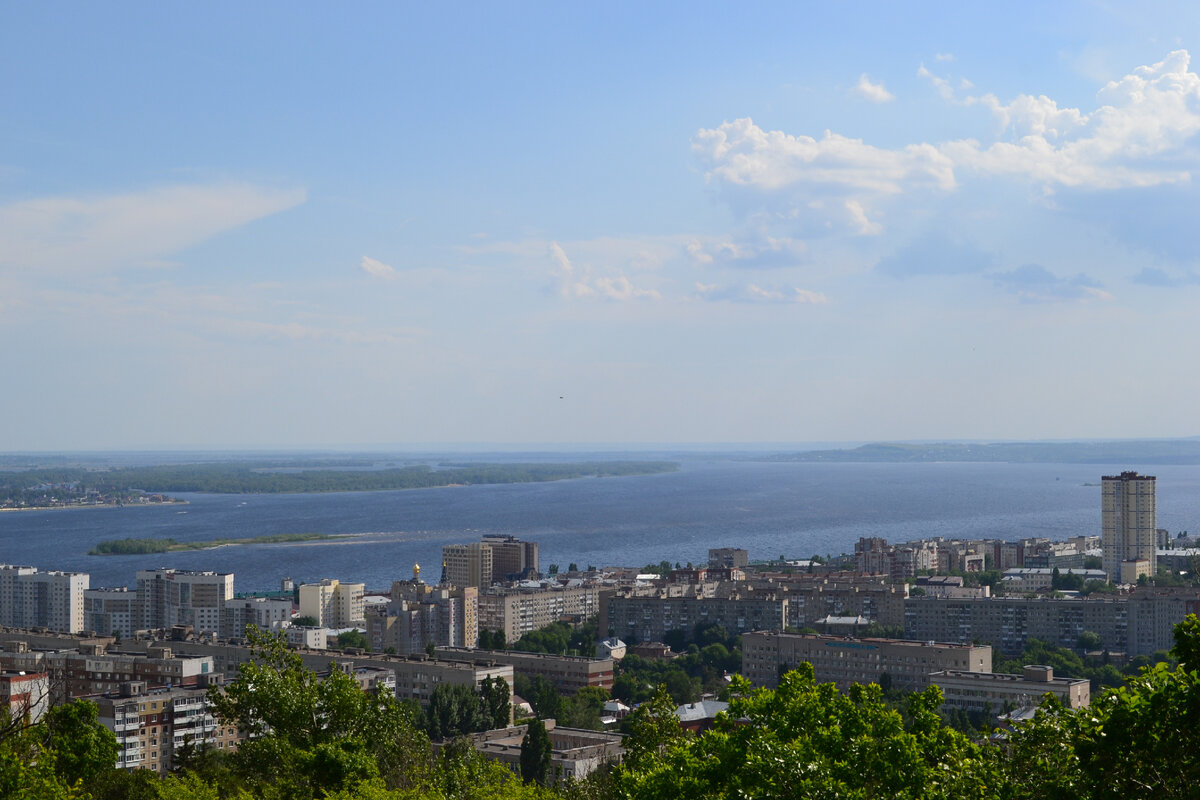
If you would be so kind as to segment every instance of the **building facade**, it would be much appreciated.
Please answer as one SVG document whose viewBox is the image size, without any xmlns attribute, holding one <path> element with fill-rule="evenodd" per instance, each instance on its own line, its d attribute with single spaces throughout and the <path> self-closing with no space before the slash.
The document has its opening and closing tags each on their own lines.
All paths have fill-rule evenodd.
<svg viewBox="0 0 1200 800">
<path fill-rule="evenodd" d="M 154 570 L 141 570 L 136 573 L 137 587 L 137 605 L 140 618 L 139 629 L 149 630 L 168 629 L 176 625 L 189 625 L 198 633 L 220 635 L 225 606 L 233 597 L 234 577 L 233 573 L 200 572 L 161 568 Z"/>
<path fill-rule="evenodd" d="M 369 612 L 366 616 L 367 637 L 374 652 L 389 651 L 398 655 L 422 654 L 429 645 L 474 648 L 478 641 L 478 591 L 475 587 L 431 586 L 414 577 L 414 581 L 393 581 L 390 602 Z"/>
<path fill-rule="evenodd" d="M 502 631 L 508 643 L 516 642 L 522 635 L 555 622 L 567 620 L 578 622 L 600 613 L 601 586 L 585 584 L 565 586 L 554 584 L 547 584 L 537 588 L 506 588 L 494 587 L 478 594 L 478 630 Z"/>
<path fill-rule="evenodd" d="M 573 694 L 584 687 L 591 686 L 612 690 L 615 674 L 615 664 L 612 658 L 591 658 L 516 651 L 502 651 L 444 647 L 437 647 L 434 654 L 440 659 L 463 661 L 483 660 L 512 666 L 514 673 L 531 678 L 540 677 L 551 683 L 560 693 Z"/>
<path fill-rule="evenodd" d="M 343 583 L 335 579 L 324 579 L 320 583 L 302 584 L 299 588 L 299 615 L 315 618 L 317 626 L 338 629 L 365 625 L 364 583 Z"/>
<path fill-rule="evenodd" d="M 1134 583 L 1141 574 L 1155 575 L 1157 566 L 1156 552 L 1157 538 L 1155 476 L 1141 476 L 1135 471 L 1126 471 L 1116 476 L 1105 476 L 1101 478 L 1102 529 L 1101 540 L 1103 567 L 1111 582 Z"/>
<path fill-rule="evenodd" d="M 87 573 L 52 571 L 42 572 L 33 567 L 8 565 L 0 565 L 0 626 L 23 628 L 43 627 L 56 631 L 75 633 L 85 631 L 85 615 L 84 592 L 88 589 L 90 577 Z"/>
<path fill-rule="evenodd" d="M 1039 705 L 1047 694 L 1054 696 L 1063 706 L 1073 709 L 1085 707 L 1090 704 L 1090 681 L 1086 679 L 1056 678 L 1052 666 L 1026 665 L 1020 675 L 1000 673 L 947 670 L 936 672 L 929 676 L 929 683 L 940 687 L 944 697 L 943 708 L 980 712 L 988 710 L 997 715 L 1010 708 L 1019 708 Z"/>
<path fill-rule="evenodd" d="M 782 675 L 803 663 L 812 664 L 817 682 L 836 684 L 843 692 L 853 684 L 886 683 L 905 690 L 922 690 L 928 686 L 930 673 L 946 670 L 974 672 L 991 672 L 992 647 L 957 644 L 884 639 L 853 639 L 845 637 L 757 631 L 744 634 L 742 640 L 744 676 L 757 686 L 776 688 Z"/>
<path fill-rule="evenodd" d="M 137 604 L 137 593 L 126 587 L 89 589 L 84 592 L 85 624 L 83 629 L 109 635 L 131 636 L 136 630 L 135 621 L 140 621 Z"/>
</svg>

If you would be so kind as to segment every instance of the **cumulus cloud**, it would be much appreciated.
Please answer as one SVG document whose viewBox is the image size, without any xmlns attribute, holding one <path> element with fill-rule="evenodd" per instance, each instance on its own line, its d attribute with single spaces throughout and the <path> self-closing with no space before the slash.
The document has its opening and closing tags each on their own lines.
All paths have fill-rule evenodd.
<svg viewBox="0 0 1200 800">
<path fill-rule="evenodd" d="M 706 168 L 706 178 L 710 181 L 774 192 L 801 185 L 851 192 L 895 194 L 914 184 L 928 184 L 947 190 L 955 187 L 952 162 L 931 145 L 918 144 L 895 150 L 874 147 L 863 142 L 827 131 L 821 139 L 763 130 L 749 118 L 741 118 L 712 129 L 701 129 L 692 139 L 692 151 Z"/>
<path fill-rule="evenodd" d="M 305 191 L 297 189 L 285 190 L 237 183 L 161 187 L 136 193 L 81 197 L 62 196 L 41 198 L 0 206 L 0 268 L 65 272 L 84 272 L 159 264 L 163 257 L 254 220 L 288 209 L 305 201 Z"/>
<path fill-rule="evenodd" d="M 1039 264 L 1027 264 L 1010 271 L 993 273 L 991 277 L 998 286 L 1016 294 L 1022 300 L 1028 302 L 1048 302 L 1068 300 L 1088 301 L 1097 300 L 1111 300 L 1112 296 L 1101 288 L 1100 284 L 1094 279 L 1081 273 L 1071 277 L 1060 277 Z"/>
<path fill-rule="evenodd" d="M 368 256 L 363 255 L 360 265 L 362 270 L 372 277 L 387 280 L 393 279 L 396 275 L 396 270 L 389 265 Z"/>
<path fill-rule="evenodd" d="M 691 146 L 708 182 L 734 194 L 741 202 L 748 198 L 800 214 L 822 214 L 858 233 L 873 234 L 880 230 L 864 213 L 873 201 L 921 190 L 949 193 L 970 177 L 1011 179 L 1033 184 L 1043 195 L 1064 188 L 1092 191 L 1158 186 L 1187 182 L 1200 159 L 1193 137 L 1200 132 L 1200 76 L 1190 70 L 1189 52 L 1179 49 L 1154 65 L 1138 67 L 1130 74 L 1099 89 L 1097 106 L 1090 111 L 1059 105 L 1052 97 L 1022 94 L 1005 103 L 992 94 L 958 96 L 951 80 L 921 67 L 918 74 L 928 79 L 947 103 L 988 108 L 998 125 L 990 143 L 975 138 L 883 148 L 827 130 L 820 138 L 763 129 L 747 117 L 697 131 Z M 963 92 L 971 88 L 970 82 L 960 81 Z"/>
<path fill-rule="evenodd" d="M 882 83 L 877 84 L 872 82 L 867 74 L 863 73 L 854 88 L 854 92 L 861 97 L 871 102 L 878 103 L 885 103 L 894 100 L 894 95 L 886 89 Z"/>
<path fill-rule="evenodd" d="M 719 302 L 761 303 L 823 305 L 829 302 L 828 298 L 822 293 L 796 287 L 763 286 L 756 284 L 750 284 L 724 287 L 717 284 L 706 284 L 698 282 L 695 285 L 696 292 L 695 297 L 703 300 Z"/>
</svg>

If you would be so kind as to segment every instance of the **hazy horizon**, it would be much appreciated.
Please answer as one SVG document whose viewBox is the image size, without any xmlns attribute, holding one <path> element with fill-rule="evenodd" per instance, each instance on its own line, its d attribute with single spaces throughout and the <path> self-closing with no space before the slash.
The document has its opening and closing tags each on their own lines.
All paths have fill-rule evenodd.
<svg viewBox="0 0 1200 800">
<path fill-rule="evenodd" d="M 279 3 L 9 5 L 0 15 L 0 405 L 0 452 L 409 449 L 776 449 L 827 443 L 1169 439 L 1195 436 L 1195 344 L 1200 341 L 1200 240 L 1193 228 L 1200 197 L 1200 79 L 1189 58 L 1200 43 L 1200 6 L 1179 1 L 1124 7 L 1077 0 L 1052 5 L 796 4 L 412 5 Z"/>
</svg>

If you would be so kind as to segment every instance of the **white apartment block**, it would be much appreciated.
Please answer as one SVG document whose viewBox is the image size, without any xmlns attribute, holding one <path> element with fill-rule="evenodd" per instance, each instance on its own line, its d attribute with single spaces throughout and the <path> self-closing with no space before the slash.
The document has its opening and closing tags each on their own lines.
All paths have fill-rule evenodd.
<svg viewBox="0 0 1200 800">
<path fill-rule="evenodd" d="M 989 708 L 994 714 L 1000 714 L 1008 707 L 1020 708 L 1039 705 L 1047 693 L 1055 696 L 1065 707 L 1075 709 L 1090 705 L 1090 680 L 1055 677 L 1052 666 L 1026 665 L 1021 675 L 1000 673 L 945 670 L 932 673 L 929 677 L 930 684 L 940 686 L 944 696 L 943 708 L 979 712 Z"/>
<path fill-rule="evenodd" d="M 162 568 L 155 570 L 139 570 L 136 574 L 138 603 L 141 629 L 165 629 L 177 625 L 191 625 L 197 633 L 220 634 L 225 605 L 233 599 L 234 574 L 230 573 L 198 572 Z"/>
<path fill-rule="evenodd" d="M 90 580 L 88 573 L 73 573 L 56 571 L 42 572 L 33 567 L 0 565 L 0 625 L 19 628 L 42 627 L 57 631 L 76 633 L 85 630 L 84 595 Z"/>
<path fill-rule="evenodd" d="M 299 590 L 299 616 L 312 616 L 316 621 L 317 626 L 338 629 L 364 625 L 364 597 L 365 585 L 361 583 L 342 583 L 335 579 L 324 579 L 320 583 L 302 584 Z"/>
</svg>

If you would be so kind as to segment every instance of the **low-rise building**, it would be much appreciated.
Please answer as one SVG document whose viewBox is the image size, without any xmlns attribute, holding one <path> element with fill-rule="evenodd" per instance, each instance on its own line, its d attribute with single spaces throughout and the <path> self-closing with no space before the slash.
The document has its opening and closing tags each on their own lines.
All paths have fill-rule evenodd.
<svg viewBox="0 0 1200 800">
<path fill-rule="evenodd" d="M 619 734 L 558 727 L 553 719 L 543 721 L 551 743 L 550 781 L 554 783 L 581 779 L 607 764 L 619 763 L 624 755 L 623 736 Z M 519 774 L 521 745 L 527 729 L 523 724 L 506 728 L 473 734 L 469 737 L 477 751 L 485 757 L 502 763 Z"/>
<path fill-rule="evenodd" d="M 954 670 L 937 671 L 929 675 L 929 683 L 940 687 L 944 696 L 943 708 L 979 712 L 988 710 L 997 715 L 1008 709 L 1040 704 L 1046 694 L 1054 695 L 1064 707 L 1076 709 L 1090 704 L 1090 680 L 1055 677 L 1053 667 L 1033 665 L 1024 667 L 1022 675 Z"/>
<path fill-rule="evenodd" d="M 28 724 L 35 724 L 40 721 L 50 706 L 50 675 L 45 672 L 5 671 L 0 673 L 0 706 L 7 710 L 7 720 L 16 720 L 25 719 Z"/>
<path fill-rule="evenodd" d="M 480 650 L 463 648 L 437 647 L 434 654 L 441 659 L 467 661 L 482 660 L 511 665 L 515 674 L 520 674 L 532 678 L 539 677 L 548 681 L 561 693 L 573 694 L 583 687 L 592 686 L 611 691 L 614 681 L 614 661 L 610 658 L 593 658 L 513 651 Z"/>
<path fill-rule="evenodd" d="M 928 675 L 935 671 L 954 670 L 974 672 L 991 672 L 992 647 L 944 643 L 865 638 L 857 639 L 833 636 L 758 631 L 742 635 L 743 675 L 756 685 L 775 688 L 783 674 L 806 662 L 812 664 L 817 682 L 833 682 L 843 691 L 853 684 L 885 683 L 904 690 L 923 690 L 928 684 Z"/>
</svg>

